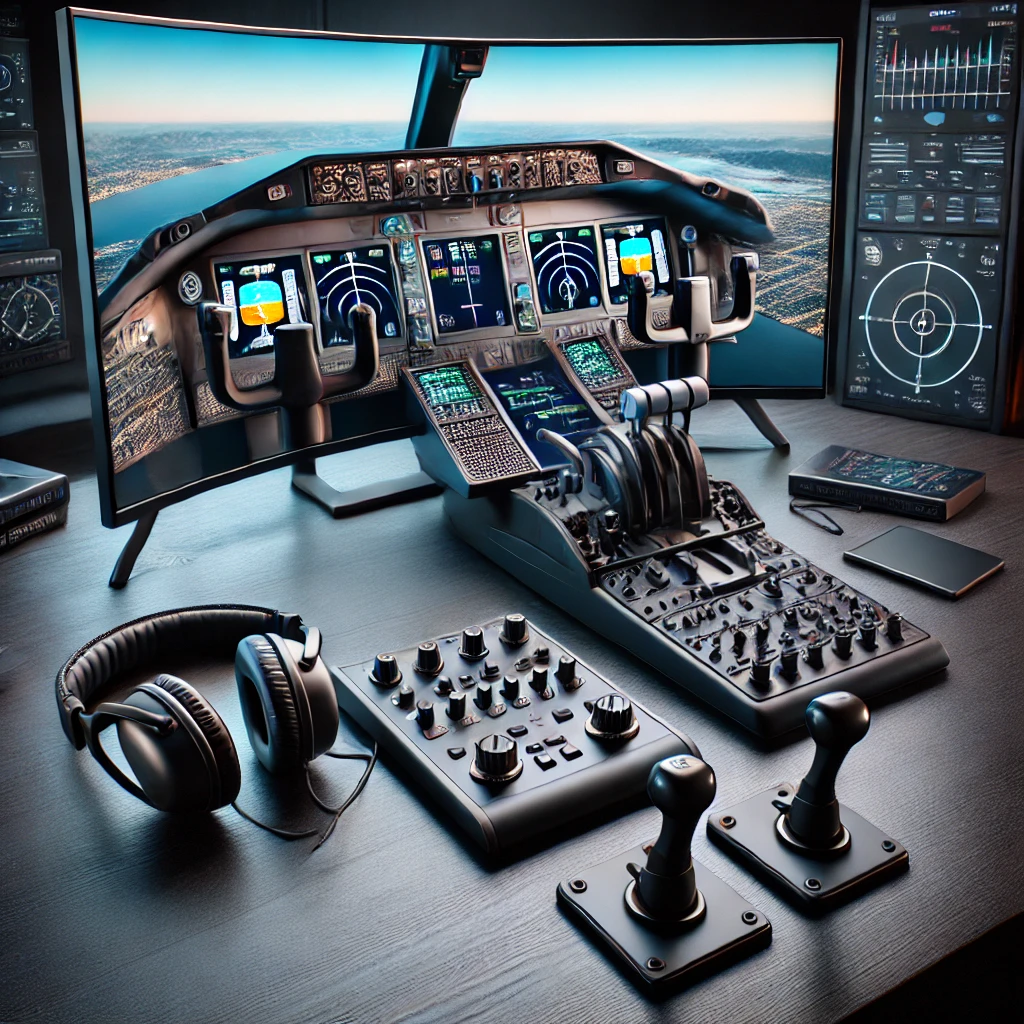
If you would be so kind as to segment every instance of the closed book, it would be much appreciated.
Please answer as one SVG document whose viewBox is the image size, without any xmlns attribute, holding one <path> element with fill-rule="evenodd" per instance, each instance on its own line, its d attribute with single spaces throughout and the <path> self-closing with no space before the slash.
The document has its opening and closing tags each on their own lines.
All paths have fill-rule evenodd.
<svg viewBox="0 0 1024 1024">
<path fill-rule="evenodd" d="M 65 475 L 0 458 L 0 526 L 7 526 L 18 521 L 37 517 L 41 512 L 67 503 L 69 498 L 69 483 Z"/>
<path fill-rule="evenodd" d="M 0 526 L 0 553 L 38 534 L 64 525 L 67 521 L 68 509 L 68 504 L 66 500 L 62 505 L 50 508 L 37 515 L 21 519 L 15 523 Z"/>
<path fill-rule="evenodd" d="M 926 462 L 876 454 L 833 444 L 824 449 L 789 474 L 789 494 L 826 501 L 854 503 L 864 508 L 894 513 L 916 518 L 944 521 L 956 514 L 985 490 L 985 472 Z"/>
</svg>

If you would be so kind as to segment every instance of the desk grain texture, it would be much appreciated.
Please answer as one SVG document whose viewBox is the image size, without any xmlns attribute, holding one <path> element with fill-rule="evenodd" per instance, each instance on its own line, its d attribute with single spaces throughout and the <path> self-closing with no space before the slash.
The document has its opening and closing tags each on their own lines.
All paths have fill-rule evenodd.
<svg viewBox="0 0 1024 1024">
<path fill-rule="evenodd" d="M 707 453 L 711 473 L 739 484 L 778 538 L 923 626 L 945 643 L 952 662 L 943 677 L 875 707 L 870 733 L 851 753 L 839 778 L 839 798 L 907 845 L 910 873 L 821 920 L 807 920 L 709 845 L 699 825 L 694 854 L 772 919 L 771 948 L 659 1005 L 638 994 L 555 908 L 556 883 L 657 833 L 659 815 L 649 807 L 495 871 L 481 863 L 384 760 L 330 842 L 311 857 L 308 843 L 282 843 L 226 811 L 191 822 L 164 817 L 131 798 L 63 738 L 54 704 L 53 675 L 70 651 L 113 625 L 155 610 L 205 602 L 254 602 L 297 611 L 324 631 L 326 659 L 342 665 L 517 609 L 654 710 L 693 735 L 718 777 L 717 808 L 779 780 L 797 781 L 811 760 L 809 738 L 766 751 L 637 660 L 476 555 L 447 529 L 439 498 L 336 522 L 290 489 L 284 470 L 219 489 L 162 513 L 126 590 L 110 591 L 105 580 L 128 532 L 101 529 L 94 478 L 74 482 L 68 528 L 22 545 L 0 559 L 0 1021 L 446 1022 L 475 1021 L 837 1021 L 1024 909 L 1024 691 L 1021 676 L 1024 442 L 843 409 L 830 402 L 765 403 L 794 446 L 788 457 L 767 449 Z M 988 493 L 948 523 L 922 527 L 1006 558 L 1006 570 L 955 604 L 842 561 L 841 552 L 902 521 L 876 513 L 837 513 L 847 535 L 836 539 L 787 511 L 786 473 L 829 442 L 977 468 L 988 472 Z M 268 779 L 247 746 L 229 665 L 189 666 L 184 651 L 175 669 L 208 694 L 236 738 L 243 769 L 242 806 L 292 827 L 324 821 L 297 786 Z M 323 460 L 320 471 L 332 482 L 356 484 L 413 469 L 411 447 L 403 443 Z M 694 421 L 699 437 L 754 436 L 734 405 L 718 402 Z M 319 788 L 339 802 L 358 777 L 359 763 L 320 762 L 313 767 Z M 340 747 L 361 742 L 344 728 Z"/>
</svg>

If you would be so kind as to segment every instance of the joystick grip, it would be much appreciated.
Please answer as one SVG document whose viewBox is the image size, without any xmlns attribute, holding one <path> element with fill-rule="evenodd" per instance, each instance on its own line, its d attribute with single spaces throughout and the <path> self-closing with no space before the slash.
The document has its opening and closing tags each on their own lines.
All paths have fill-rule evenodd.
<svg viewBox="0 0 1024 1024">
<path fill-rule="evenodd" d="M 810 734 L 816 745 L 813 763 L 801 783 L 788 815 L 788 825 L 792 833 L 811 846 L 828 846 L 842 831 L 835 791 L 835 782 L 841 766 L 850 749 L 866 735 L 870 722 L 870 715 L 867 707 L 861 699 L 848 692 L 839 691 L 821 695 L 810 702 L 805 713 L 805 720 Z"/>
</svg>

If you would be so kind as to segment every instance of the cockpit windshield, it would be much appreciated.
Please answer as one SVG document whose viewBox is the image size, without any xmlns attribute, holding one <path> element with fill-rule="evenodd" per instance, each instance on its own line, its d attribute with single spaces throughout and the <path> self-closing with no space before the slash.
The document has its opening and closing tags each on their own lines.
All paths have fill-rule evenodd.
<svg viewBox="0 0 1024 1024">
<path fill-rule="evenodd" d="M 76 16 L 75 33 L 97 288 L 101 289 L 150 232 L 175 219 L 195 213 L 302 158 L 324 152 L 367 152 L 404 146 L 424 45 L 206 30 Z"/>
</svg>

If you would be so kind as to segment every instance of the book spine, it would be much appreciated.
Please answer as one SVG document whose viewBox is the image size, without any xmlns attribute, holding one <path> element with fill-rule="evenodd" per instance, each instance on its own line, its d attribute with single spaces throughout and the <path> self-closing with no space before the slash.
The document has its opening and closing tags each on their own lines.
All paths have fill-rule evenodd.
<svg viewBox="0 0 1024 1024">
<path fill-rule="evenodd" d="M 827 501 L 839 501 L 857 504 L 866 509 L 877 510 L 937 521 L 944 521 L 948 518 L 947 505 L 944 499 L 879 492 L 841 483 L 823 481 L 819 479 L 791 475 L 789 479 L 791 495 L 815 498 Z"/>
<path fill-rule="evenodd" d="M 53 529 L 66 523 L 68 507 L 66 503 L 59 507 L 48 511 L 36 517 L 8 528 L 0 532 L 0 551 L 10 548 L 40 533 Z"/>
<path fill-rule="evenodd" d="M 0 525 L 34 514 L 46 507 L 59 505 L 67 502 L 69 494 L 67 481 L 49 487 L 38 493 L 21 497 L 13 504 L 7 504 L 0 506 Z"/>
</svg>

